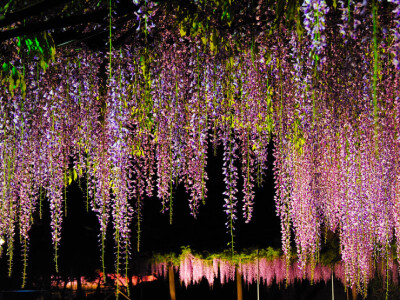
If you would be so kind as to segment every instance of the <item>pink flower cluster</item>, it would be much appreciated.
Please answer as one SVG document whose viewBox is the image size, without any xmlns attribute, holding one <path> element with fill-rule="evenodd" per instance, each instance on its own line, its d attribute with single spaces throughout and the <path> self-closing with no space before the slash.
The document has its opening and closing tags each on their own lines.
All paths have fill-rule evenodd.
<svg viewBox="0 0 400 300">
<path fill-rule="evenodd" d="M 240 273 L 243 280 L 246 285 L 254 284 L 258 281 L 267 286 L 274 284 L 282 285 L 285 284 L 292 284 L 306 280 L 310 282 L 317 283 L 322 281 L 326 284 L 333 276 L 345 285 L 347 281 L 346 276 L 346 266 L 342 263 L 337 263 L 333 266 L 326 266 L 321 264 L 302 266 L 297 262 L 287 265 L 285 257 L 278 257 L 271 259 L 265 258 L 240 260 L 236 262 L 222 258 L 202 259 L 188 252 L 181 255 L 180 260 L 178 265 L 174 265 L 170 262 L 158 261 L 151 264 L 152 273 L 159 277 L 167 278 L 168 274 L 168 265 L 171 263 L 174 269 L 179 275 L 180 281 L 186 286 L 193 284 L 198 284 L 205 279 L 212 288 L 215 280 L 219 280 L 222 285 L 230 281 L 236 281 L 236 272 Z M 379 274 L 385 281 L 388 274 L 389 280 L 396 284 L 398 281 L 398 264 L 392 260 L 388 266 L 384 260 L 379 260 L 373 267 L 373 272 L 368 279 L 371 279 L 375 274 Z"/>
</svg>

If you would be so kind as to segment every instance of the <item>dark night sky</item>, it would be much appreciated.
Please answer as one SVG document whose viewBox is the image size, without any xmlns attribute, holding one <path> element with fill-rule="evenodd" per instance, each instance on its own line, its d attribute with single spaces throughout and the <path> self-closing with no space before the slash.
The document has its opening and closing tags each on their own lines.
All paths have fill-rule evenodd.
<svg viewBox="0 0 400 300">
<path fill-rule="evenodd" d="M 149 199 L 145 204 L 143 242 L 143 248 L 147 250 L 174 250 L 183 245 L 189 245 L 196 250 L 221 251 L 228 248 L 227 244 L 230 238 L 225 225 L 227 217 L 223 210 L 224 201 L 222 194 L 225 188 L 222 175 L 222 150 L 220 148 L 216 157 L 210 152 L 207 167 L 209 178 L 207 185 L 208 191 L 206 204 L 201 206 L 196 220 L 190 215 L 187 196 L 184 187 L 180 185 L 176 190 L 174 196 L 174 209 L 173 224 L 169 226 L 169 215 L 160 214 L 161 205 L 158 199 Z M 236 223 L 236 236 L 235 240 L 237 249 L 252 247 L 265 247 L 269 246 L 280 247 L 280 230 L 279 219 L 276 215 L 274 201 L 274 187 L 272 171 L 272 156 L 271 154 L 268 168 L 262 188 L 256 188 L 255 206 L 253 219 L 249 224 L 245 224 L 242 215 L 242 193 L 238 194 L 239 203 L 238 208 L 239 219 Z M 242 183 L 240 179 L 239 184 L 240 191 Z"/>
</svg>

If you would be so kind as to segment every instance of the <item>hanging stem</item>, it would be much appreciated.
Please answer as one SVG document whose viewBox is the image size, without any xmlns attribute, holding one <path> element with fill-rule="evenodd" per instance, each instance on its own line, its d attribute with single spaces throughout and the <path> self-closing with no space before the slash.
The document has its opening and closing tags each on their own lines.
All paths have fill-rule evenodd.
<svg viewBox="0 0 400 300">
<path fill-rule="evenodd" d="M 278 64 L 279 71 L 280 91 L 280 107 L 279 111 L 280 131 L 280 142 L 279 140 L 281 156 L 282 154 L 283 156 L 283 138 L 284 140 L 283 131 L 283 91 L 282 68 L 281 63 L 278 58 L 277 64 Z M 290 222 L 289 205 L 286 201 L 285 204 L 285 209 L 287 213 L 285 228 L 286 234 L 285 247 L 286 252 L 287 252 L 285 256 L 286 262 L 286 277 L 288 278 L 289 271 L 290 257 L 290 253 L 291 249 L 290 244 Z M 286 287 L 288 283 L 288 280 L 286 280 Z M 281 197 L 283 197 L 282 194 Z"/>
<path fill-rule="evenodd" d="M 110 0 L 109 3 L 109 80 L 111 81 L 112 74 L 111 70 L 112 64 L 112 0 Z"/>
<path fill-rule="evenodd" d="M 115 238 L 117 246 L 116 266 L 116 271 L 115 269 L 116 275 L 116 297 L 118 300 L 119 290 L 119 276 L 120 272 L 119 268 L 120 260 L 120 236 L 118 228 L 116 231 Z"/>
<path fill-rule="evenodd" d="M 233 221 L 234 223 L 233 215 L 233 211 L 232 192 L 232 187 L 230 187 L 229 190 L 229 196 L 230 214 L 230 224 L 231 248 L 231 253 L 233 258 L 234 252 L 234 235 L 233 230 L 234 232 Z M 229 138 L 229 154 L 230 152 L 229 160 L 230 158 L 229 164 L 233 163 L 232 161 L 231 163 L 232 157 L 232 148 L 231 143 Z M 232 180 L 232 173 L 230 169 L 229 171 L 230 183 Z"/>
<path fill-rule="evenodd" d="M 65 180 L 63 188 L 64 200 L 64 212 L 66 218 L 67 216 L 67 193 L 66 193 L 68 181 L 69 180 L 68 178 L 67 171 L 67 167 L 64 167 L 64 178 Z"/>
<path fill-rule="evenodd" d="M 129 237 L 125 238 L 125 272 L 125 277 L 127 280 L 127 295 L 130 296 L 130 288 L 129 284 L 130 280 L 128 280 L 128 276 L 129 262 L 129 253 L 128 249 L 129 241 Z"/>
<path fill-rule="evenodd" d="M 139 192 L 138 191 L 137 204 L 137 252 L 140 252 L 140 247 L 141 229 L 141 213 L 142 215 L 141 209 L 141 205 L 142 205 L 141 201 L 141 197 Z"/>
<path fill-rule="evenodd" d="M 102 266 L 103 276 L 103 280 L 106 281 L 106 276 L 105 259 L 105 232 L 102 232 L 101 237 L 101 258 Z"/>
<path fill-rule="evenodd" d="M 54 250 L 54 254 L 55 268 L 56 273 L 58 273 L 58 241 L 55 242 Z M 56 228 L 55 233 L 56 237 L 58 234 L 58 228 Z"/>
<path fill-rule="evenodd" d="M 42 206 L 43 206 L 42 203 L 43 199 L 42 186 L 40 186 L 39 189 L 39 217 L 41 221 L 43 217 Z"/>
<path fill-rule="evenodd" d="M 377 101 L 377 83 L 379 70 L 378 67 L 378 52 L 377 29 L 377 17 L 378 7 L 376 1 L 377 0 L 373 0 L 372 8 L 373 24 L 373 49 L 374 53 L 373 54 L 373 115 L 374 119 L 375 141 L 375 147 L 376 153 L 378 152 L 377 137 L 378 114 Z"/>
<path fill-rule="evenodd" d="M 26 273 L 27 268 L 28 256 L 28 252 L 27 241 L 25 237 L 23 240 L 23 270 L 22 279 L 22 283 L 21 287 L 24 288 L 26 283 L 27 271 Z"/>
<path fill-rule="evenodd" d="M 173 172 L 172 170 L 173 166 L 172 162 L 173 160 L 172 147 L 173 149 L 172 140 L 172 127 L 170 124 L 169 133 L 169 153 L 170 169 L 171 167 L 170 174 L 169 187 L 170 191 L 169 196 L 170 197 L 169 202 L 169 221 L 170 225 L 172 225 L 173 217 Z"/>
<path fill-rule="evenodd" d="M 202 204 L 205 205 L 204 181 L 204 150 L 203 152 L 201 133 L 203 128 L 202 127 L 201 123 L 199 121 L 198 128 L 198 146 L 201 152 L 200 162 L 201 164 L 201 196 Z M 197 92 L 198 96 L 197 103 L 197 107 L 199 116 L 203 114 L 202 107 L 200 103 L 201 99 L 201 93 L 200 74 L 201 74 L 200 70 L 200 66 L 199 51 L 197 51 L 197 71 L 196 69 L 197 75 Z M 206 118 L 205 126 L 207 126 L 207 120 Z"/>
<path fill-rule="evenodd" d="M 8 265 L 8 277 L 11 277 L 12 273 L 13 258 L 14 248 L 14 241 L 12 237 L 9 237 L 8 240 L 7 247 Z"/>
<path fill-rule="evenodd" d="M 228 102 L 229 117 L 230 123 L 228 124 L 229 136 L 228 138 L 229 142 L 229 160 L 228 164 L 229 180 L 229 194 L 230 216 L 229 220 L 230 224 L 231 248 L 231 252 L 232 258 L 234 255 L 234 213 L 232 189 L 231 182 L 232 184 L 232 179 L 233 173 L 232 175 L 231 165 L 233 165 L 232 140 L 232 136 L 231 136 L 233 125 L 234 125 L 233 120 L 234 117 L 232 111 L 232 106 L 234 102 L 232 90 L 232 64 L 230 60 L 228 62 L 229 80 L 228 93 L 228 99 L 227 104 Z"/>
</svg>

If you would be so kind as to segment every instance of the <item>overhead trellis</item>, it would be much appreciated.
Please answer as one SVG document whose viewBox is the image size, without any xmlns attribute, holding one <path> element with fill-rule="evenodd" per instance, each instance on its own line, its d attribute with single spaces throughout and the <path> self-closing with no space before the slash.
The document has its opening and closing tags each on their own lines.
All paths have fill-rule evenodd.
<svg viewBox="0 0 400 300">
<path fill-rule="evenodd" d="M 130 224 L 133 218 L 140 234 L 141 209 L 146 197 L 158 195 L 164 211 L 173 214 L 173 188 L 181 182 L 187 191 L 191 213 L 195 217 L 207 197 L 207 150 L 209 142 L 223 147 L 224 207 L 233 252 L 235 223 L 240 208 L 247 223 L 252 217 L 255 185 L 261 182 L 267 164 L 268 144 L 273 141 L 275 158 L 276 208 L 281 220 L 283 252 L 288 258 L 293 235 L 301 269 L 318 264 L 321 245 L 326 229 L 335 232 L 340 236 L 340 252 L 347 284 L 364 290 L 373 273 L 372 261 L 377 258 L 389 259 L 395 249 L 400 249 L 399 82 L 399 1 L 250 1 L 246 4 L 234 1 L 98 1 L 93 7 L 80 1 L 60 1 L 43 13 L 33 4 L 34 17 L 11 0 L 2 10 L 0 38 L 2 51 L 0 126 L 0 192 L 0 238 L 5 238 L 11 273 L 15 229 L 19 228 L 25 263 L 27 259 L 30 229 L 35 211 L 40 211 L 44 201 L 50 203 L 52 235 L 56 262 L 63 216 L 68 213 L 65 203 L 65 188 L 77 178 L 86 178 L 87 206 L 98 214 L 103 257 L 107 225 L 112 222 L 116 251 L 116 271 L 128 263 L 130 252 Z M 62 29 L 53 28 L 53 20 L 67 12 Z M 84 23 L 81 18 L 86 14 L 92 18 Z M 238 189 L 242 189 L 243 199 L 238 199 Z"/>
</svg>

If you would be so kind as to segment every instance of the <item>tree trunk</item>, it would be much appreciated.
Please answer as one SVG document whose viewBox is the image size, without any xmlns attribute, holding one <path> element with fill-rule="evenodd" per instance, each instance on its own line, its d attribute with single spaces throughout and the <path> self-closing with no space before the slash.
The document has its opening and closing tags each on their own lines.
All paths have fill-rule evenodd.
<svg viewBox="0 0 400 300">
<path fill-rule="evenodd" d="M 175 284 L 174 273 L 173 266 L 171 265 L 173 264 L 169 265 L 169 271 L 168 269 L 169 279 L 169 288 L 171 300 L 176 300 Z"/>
<path fill-rule="evenodd" d="M 357 295 L 358 297 L 357 293 L 357 290 L 355 285 L 353 285 L 352 288 L 352 298 L 353 300 L 357 300 Z"/>
<path fill-rule="evenodd" d="M 80 273 L 78 273 L 77 280 L 77 297 L 78 299 L 82 299 L 84 298 L 84 294 L 82 288 L 81 278 Z"/>
<path fill-rule="evenodd" d="M 242 278 L 240 273 L 238 269 L 236 267 L 236 273 L 237 289 L 237 300 L 243 300 L 242 282 Z"/>
<path fill-rule="evenodd" d="M 334 277 L 333 266 L 332 268 L 332 280 L 331 278 L 332 284 L 332 300 L 334 300 Z"/>
<path fill-rule="evenodd" d="M 261 299 L 260 298 L 260 290 L 259 292 L 260 284 L 259 268 L 259 250 L 257 250 L 257 300 Z"/>
</svg>

